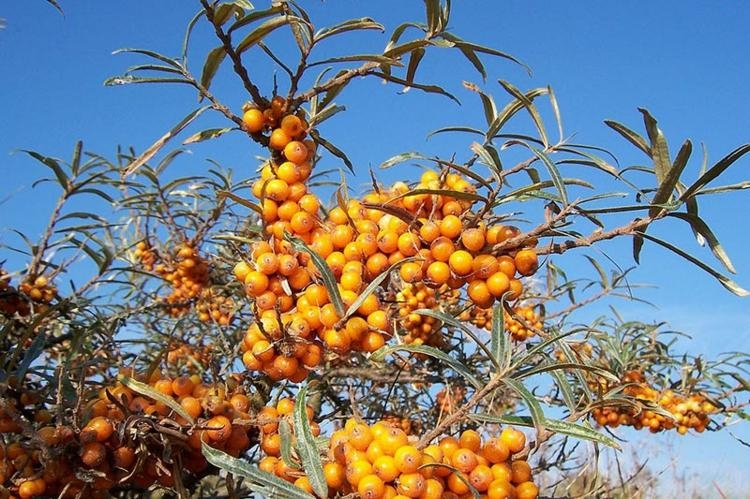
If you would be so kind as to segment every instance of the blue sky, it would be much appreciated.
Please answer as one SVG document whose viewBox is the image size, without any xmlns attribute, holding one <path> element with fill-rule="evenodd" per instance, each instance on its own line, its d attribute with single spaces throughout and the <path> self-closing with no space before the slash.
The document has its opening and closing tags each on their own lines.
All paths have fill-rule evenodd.
<svg viewBox="0 0 750 499">
<path fill-rule="evenodd" d="M 551 84 L 559 100 L 566 135 L 574 135 L 577 142 L 603 146 L 616 153 L 621 165 L 644 163 L 642 155 L 601 123 L 606 119 L 618 120 L 641 132 L 643 123 L 636 107 L 648 107 L 665 131 L 673 154 L 685 138 L 692 137 L 695 152 L 686 177 L 696 178 L 702 142 L 714 162 L 742 143 L 749 142 L 750 99 L 745 95 L 750 74 L 747 28 L 750 13 L 744 4 L 667 0 L 659 2 L 564 2 L 475 0 L 454 3 L 453 30 L 464 38 L 509 52 L 533 68 L 533 77 L 508 62 L 487 60 L 489 77 L 483 88 L 502 102 L 503 93 L 496 81 L 500 77 L 523 89 Z M 15 149 L 34 149 L 54 157 L 69 158 L 76 140 L 83 139 L 88 149 L 111 156 L 118 143 L 142 150 L 197 105 L 194 94 L 182 87 L 139 86 L 107 88 L 101 82 L 141 60 L 131 55 L 111 55 L 119 47 L 147 48 L 178 56 L 184 28 L 199 4 L 183 0 L 71 2 L 63 0 L 64 18 L 43 0 L 3 1 L 0 12 L 7 25 L 0 32 L 0 102 L 2 130 L 0 137 L 1 240 L 8 241 L 7 226 L 22 227 L 32 236 L 41 230 L 55 194 L 46 188 L 32 190 L 31 183 L 44 171 Z M 448 124 L 482 125 L 481 110 L 475 97 L 461 87 L 461 80 L 483 83 L 469 65 L 447 52 L 436 52 L 426 58 L 417 80 L 438 78 L 463 101 L 461 107 L 438 97 L 411 92 L 397 96 L 397 88 L 366 81 L 355 83 L 343 101 L 349 110 L 324 125 L 323 134 L 345 150 L 362 172 L 399 152 L 418 150 L 446 155 L 454 151 L 465 155 L 467 138 L 443 136 L 426 141 L 427 132 Z M 708 276 L 668 252 L 647 243 L 633 280 L 659 286 L 643 294 L 660 308 L 618 303 L 618 308 L 633 319 L 659 319 L 695 336 L 684 348 L 709 355 L 729 350 L 750 351 L 750 319 L 746 299 L 734 297 Z M 735 263 L 740 284 L 750 288 L 749 225 L 746 216 L 747 194 L 742 192 L 703 200 L 700 213 L 715 231 Z M 423 4 L 417 0 L 395 1 L 330 0 L 302 2 L 321 23 L 368 15 L 392 28 L 403 20 L 420 19 Z M 720 472 L 702 464 L 704 456 L 733 457 L 738 469 L 750 469 L 748 452 L 725 434 L 683 438 L 673 444 L 681 462 L 713 475 Z M 239 172 L 252 173 L 259 150 L 240 138 L 230 137 L 222 144 L 210 142 L 192 147 L 193 154 L 182 168 L 205 169 L 207 158 L 215 158 Z M 213 90 L 237 110 L 245 98 L 226 67 L 219 74 Z M 696 246 L 688 228 L 674 224 L 657 231 L 710 261 L 710 253 Z M 381 34 L 351 35 L 343 49 L 354 51 L 381 50 L 386 41 Z M 207 50 L 216 44 L 205 31 L 197 32 L 191 66 L 197 72 Z M 624 267 L 631 266 L 629 242 L 620 241 L 605 248 Z M 719 183 L 747 180 L 750 157 L 736 164 Z M 585 263 L 581 255 L 569 255 L 558 263 L 574 267 Z M 206 128 L 223 122 L 212 116 L 204 122 Z M 402 172 L 384 172 L 383 179 L 392 180 Z M 270 89 L 271 79 L 266 73 L 260 85 Z M 250 67 L 265 61 L 254 54 Z"/>
</svg>

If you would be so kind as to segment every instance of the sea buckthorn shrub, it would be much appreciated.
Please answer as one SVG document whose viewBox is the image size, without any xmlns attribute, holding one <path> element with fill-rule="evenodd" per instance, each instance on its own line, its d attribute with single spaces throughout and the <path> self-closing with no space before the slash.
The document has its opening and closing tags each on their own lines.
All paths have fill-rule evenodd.
<svg viewBox="0 0 750 499">
<path fill-rule="evenodd" d="M 699 198 L 745 186 L 705 187 L 750 149 L 743 146 L 696 173 L 688 167 L 689 143 L 672 159 L 656 120 L 644 109 L 644 135 L 614 121 L 606 124 L 647 156 L 650 167 L 619 167 L 599 147 L 552 139 L 545 123 L 559 119 L 556 99 L 550 87 L 522 90 L 504 80 L 479 86 L 462 77 L 463 120 L 484 114 L 484 124 L 438 126 L 432 136 L 468 138 L 446 156 L 410 152 L 382 158 L 351 159 L 326 123 L 345 109 L 338 99 L 361 79 L 376 80 L 428 98 L 458 99 L 446 69 L 429 82 L 421 64 L 449 49 L 485 78 L 518 60 L 505 53 L 467 41 L 450 31 L 451 3 L 425 0 L 425 21 L 388 28 L 366 16 L 323 27 L 297 2 L 200 2 L 179 58 L 141 49 L 123 51 L 147 59 L 106 84 L 177 83 L 196 92 L 201 104 L 143 152 L 121 146 L 111 159 L 77 145 L 69 162 L 24 150 L 47 170 L 60 193 L 47 226 L 37 240 L 17 230 L 0 264 L 0 497 L 143 497 L 165 493 L 179 497 L 514 498 L 567 495 L 570 482 L 607 447 L 619 448 L 631 428 L 684 433 L 718 430 L 744 417 L 748 401 L 741 353 L 709 360 L 680 353 L 673 334 L 661 325 L 628 320 L 607 307 L 604 318 L 591 320 L 593 307 L 635 297 L 629 274 L 594 251 L 585 254 L 593 269 L 581 272 L 562 255 L 625 236 L 633 239 L 636 261 L 646 241 L 659 243 L 684 257 L 688 252 L 645 231 L 667 219 L 687 221 L 729 271 L 733 267 L 697 209 Z M 362 133 L 388 152 L 390 126 L 361 113 L 355 95 L 348 112 L 358 120 L 350 136 Z M 387 30 L 385 49 L 349 53 L 345 38 L 324 51 L 329 39 Z M 747 293 L 717 270 L 701 262 L 731 292 Z M 602 476 L 585 483 L 581 495 L 599 494 Z M 625 190 L 636 200 L 621 204 L 606 192 Z M 237 78 L 242 95 L 229 92 L 228 77 Z M 601 192 L 591 193 L 593 179 L 606 175 Z M 595 443 L 591 456 L 582 452 L 581 439 Z M 605 490 L 626 496 L 623 482 Z M 209 115 L 224 121 L 224 126 L 205 125 Z"/>
</svg>

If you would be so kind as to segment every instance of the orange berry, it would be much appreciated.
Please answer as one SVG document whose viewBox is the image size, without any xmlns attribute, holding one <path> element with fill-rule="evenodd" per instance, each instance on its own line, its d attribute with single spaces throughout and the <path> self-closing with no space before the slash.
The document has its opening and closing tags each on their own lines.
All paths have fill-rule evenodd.
<svg viewBox="0 0 750 499">
<path fill-rule="evenodd" d="M 487 254 L 481 254 L 474 257 L 473 264 L 473 274 L 476 278 L 483 279 L 487 279 L 499 270 L 499 266 L 497 260 L 494 256 Z"/>
<path fill-rule="evenodd" d="M 511 499 L 516 498 L 516 493 L 514 488 L 508 480 L 500 479 L 495 479 L 490 484 L 487 490 L 487 499 Z"/>
<path fill-rule="evenodd" d="M 511 464 L 512 475 L 511 482 L 517 485 L 521 483 L 531 481 L 531 468 L 527 461 L 520 460 L 518 461 L 513 461 Z"/>
<path fill-rule="evenodd" d="M 304 128 L 302 120 L 298 117 L 290 114 L 283 117 L 280 123 L 281 128 L 288 136 L 293 137 L 297 137 L 304 132 Z"/>
<path fill-rule="evenodd" d="M 406 262 L 399 268 L 399 273 L 404 282 L 411 283 L 417 282 L 422 280 L 423 276 L 422 265 L 417 262 Z"/>
<path fill-rule="evenodd" d="M 517 270 L 521 275 L 526 276 L 534 274 L 538 268 L 538 258 L 536 252 L 532 249 L 524 249 L 517 252 L 514 258 L 514 262 Z"/>
<path fill-rule="evenodd" d="M 435 261 L 430 263 L 426 272 L 428 281 L 437 286 L 444 284 L 449 280 L 451 271 L 450 267 L 447 263 L 440 261 Z"/>
<path fill-rule="evenodd" d="M 346 477 L 346 468 L 341 464 L 337 462 L 326 462 L 323 467 L 323 471 L 328 487 L 333 490 L 340 490 L 345 483 Z"/>
<path fill-rule="evenodd" d="M 385 493 L 385 483 L 380 477 L 374 474 L 370 474 L 361 478 L 357 486 L 357 491 L 362 499 L 381 499 Z"/>
<path fill-rule="evenodd" d="M 320 208 L 320 202 L 317 196 L 313 194 L 305 194 L 299 199 L 298 203 L 300 208 L 304 211 L 312 215 L 316 215 Z"/>
<path fill-rule="evenodd" d="M 467 288 L 467 294 L 475 305 L 481 308 L 489 308 L 492 304 L 494 300 L 494 297 L 489 290 L 487 283 L 484 280 L 478 279 L 470 282 Z"/>
<path fill-rule="evenodd" d="M 507 255 L 503 255 L 497 258 L 498 266 L 500 271 L 506 274 L 509 279 L 511 279 L 515 276 L 516 270 L 515 262 L 513 258 Z"/>
<path fill-rule="evenodd" d="M 397 467 L 393 456 L 385 455 L 381 455 L 373 460 L 373 472 L 385 482 L 390 482 L 396 479 L 401 473 Z M 369 457 L 370 451 L 368 447 L 368 459 Z"/>
<path fill-rule="evenodd" d="M 415 447 L 411 445 L 405 445 L 398 448 L 394 454 L 394 461 L 397 468 L 403 473 L 411 473 L 416 472 L 419 467 L 422 463 L 422 453 Z"/>
<path fill-rule="evenodd" d="M 440 226 L 439 224 L 431 220 L 424 221 L 419 230 L 419 234 L 423 241 L 427 243 L 431 243 L 441 235 Z"/>
<path fill-rule="evenodd" d="M 300 169 L 298 165 L 290 160 L 282 163 L 276 170 L 276 177 L 286 182 L 290 185 L 299 181 L 300 181 L 301 177 Z"/>
<path fill-rule="evenodd" d="M 523 285 L 520 280 L 516 279 L 511 279 L 509 283 L 510 289 L 509 288 L 510 293 L 508 296 L 508 300 L 514 300 L 520 297 L 523 291 Z"/>
<path fill-rule="evenodd" d="M 245 130 L 251 133 L 256 133 L 261 132 L 265 125 L 265 118 L 262 111 L 256 108 L 252 108 L 244 112 L 242 119 L 243 125 Z"/>
<path fill-rule="evenodd" d="M 405 232 L 399 236 L 397 244 L 398 250 L 406 257 L 413 256 L 417 254 L 421 246 L 421 243 L 418 236 L 411 232 Z"/>
<path fill-rule="evenodd" d="M 510 455 L 510 451 L 505 443 L 500 438 L 491 438 L 485 442 L 481 450 L 481 455 L 487 459 L 489 463 L 495 464 L 505 462 Z"/>
<path fill-rule="evenodd" d="M 485 231 L 481 228 L 471 228 L 464 230 L 461 234 L 461 241 L 463 245 L 468 251 L 477 252 L 483 248 L 485 244 Z"/>
<path fill-rule="evenodd" d="M 451 254 L 448 262 L 451 270 L 458 276 L 464 277 L 470 275 L 473 270 L 473 258 L 470 253 L 464 250 L 459 250 Z"/>
<path fill-rule="evenodd" d="M 308 152 L 306 147 L 301 141 L 292 140 L 285 145 L 283 149 L 284 156 L 293 163 L 299 164 L 305 162 L 308 156 Z"/>
<path fill-rule="evenodd" d="M 489 277 L 486 281 L 486 285 L 488 290 L 493 297 L 499 298 L 503 296 L 510 288 L 510 281 L 506 274 L 502 272 L 496 272 Z"/>
<path fill-rule="evenodd" d="M 455 251 L 455 244 L 449 239 L 447 237 L 441 236 L 432 241 L 430 248 L 431 255 L 434 260 L 442 262 L 448 262 L 451 256 Z"/>
<path fill-rule="evenodd" d="M 521 483 L 517 485 L 515 490 L 517 499 L 535 499 L 538 497 L 539 489 L 534 483 L 530 481 L 526 481 Z"/>
<path fill-rule="evenodd" d="M 82 431 L 82 440 L 105 442 L 111 437 L 114 432 L 114 427 L 111 421 L 105 417 L 99 416 L 91 419 L 86 425 Z M 83 434 L 91 436 L 89 438 L 85 438 Z"/>
<path fill-rule="evenodd" d="M 459 443 L 462 448 L 468 449 L 476 453 L 480 450 L 481 444 L 481 437 L 477 431 L 469 429 L 462 432 L 459 438 Z"/>
<path fill-rule="evenodd" d="M 292 139 L 284 130 L 280 128 L 275 128 L 272 132 L 269 139 L 269 146 L 273 149 L 277 151 L 282 151 L 289 144 Z"/>
<path fill-rule="evenodd" d="M 440 229 L 441 235 L 450 239 L 454 239 L 458 237 L 461 233 L 463 228 L 461 220 L 455 215 L 447 215 L 441 220 L 440 225 Z"/>
<path fill-rule="evenodd" d="M 398 480 L 397 490 L 399 494 L 411 498 L 418 498 L 424 492 L 425 486 L 425 479 L 421 473 L 416 472 L 412 473 L 407 473 L 401 474 Z"/>
<path fill-rule="evenodd" d="M 369 475 L 373 475 L 372 470 L 372 466 L 369 461 L 362 459 L 358 459 L 348 463 L 346 467 L 346 479 L 351 486 L 357 487 L 363 478 Z"/>
<path fill-rule="evenodd" d="M 526 442 L 526 437 L 524 433 L 512 427 L 506 427 L 501 431 L 500 439 L 508 448 L 510 452 L 514 454 L 519 452 L 524 449 Z"/>
</svg>

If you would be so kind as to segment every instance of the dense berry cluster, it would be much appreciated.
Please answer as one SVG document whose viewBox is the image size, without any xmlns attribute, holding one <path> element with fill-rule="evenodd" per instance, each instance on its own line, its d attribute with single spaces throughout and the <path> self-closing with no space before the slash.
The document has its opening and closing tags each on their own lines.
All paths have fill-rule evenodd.
<svg viewBox="0 0 750 499">
<path fill-rule="evenodd" d="M 0 267 L 0 313 L 9 316 L 17 314 L 21 316 L 28 316 L 32 309 L 38 312 L 45 310 L 47 307 L 57 295 L 57 288 L 52 284 L 47 276 L 41 275 L 35 277 L 29 276 L 20 283 L 17 288 L 11 285 L 11 277 Z"/>
<path fill-rule="evenodd" d="M 52 416 L 34 394 L 26 392 L 12 405 L 5 396 L 0 432 L 4 434 L 4 445 L 0 447 L 0 484 L 20 498 L 44 496 L 76 497 L 79 493 L 89 493 L 91 497 L 106 497 L 107 491 L 115 487 L 144 489 L 156 483 L 168 487 L 174 486 L 176 473 L 182 474 L 182 480 L 200 476 L 209 466 L 201 452 L 201 441 L 238 457 L 255 442 L 253 418 L 249 398 L 237 384 L 231 391 L 203 383 L 198 376 L 163 377 L 157 374 L 148 379 L 148 391 L 134 389 L 121 382 L 103 389 L 84 409 L 79 428 L 54 422 Z M 158 398 L 157 394 L 171 400 L 183 410 L 177 411 Z M 180 412 L 185 414 L 193 420 L 187 420 Z"/>
<path fill-rule="evenodd" d="M 717 407 L 707 400 L 701 394 L 681 395 L 669 390 L 662 392 L 656 390 L 647 384 L 641 372 L 635 371 L 630 371 L 623 376 L 623 393 L 636 399 L 645 407 L 597 407 L 592 414 L 599 425 L 615 427 L 622 425 L 635 427 L 637 429 L 647 428 L 654 433 L 666 430 L 676 429 L 678 433 L 685 435 L 691 428 L 699 433 L 704 431 L 710 421 L 710 415 L 717 411 Z"/>
<path fill-rule="evenodd" d="M 416 313 L 415 312 L 422 309 L 440 310 L 441 304 L 445 299 L 444 294 L 455 294 L 455 290 L 451 290 L 446 286 L 441 286 L 440 290 L 428 286 L 421 282 L 411 284 L 405 284 L 402 290 L 397 293 L 395 305 L 399 308 L 397 314 L 400 320 L 401 327 L 405 332 L 401 340 L 408 344 L 424 344 L 432 346 L 439 346 L 443 344 L 443 339 L 439 331 L 442 325 L 437 318 Z"/>
<path fill-rule="evenodd" d="M 525 459 L 516 456 L 526 447 L 524 433 L 511 428 L 504 429 L 500 436 L 484 441 L 476 431 L 466 430 L 458 438 L 446 437 L 422 449 L 415 446 L 415 440 L 401 428 L 382 421 L 369 425 L 352 419 L 332 434 L 325 459 L 324 474 L 329 488 L 332 492 L 344 495 L 354 493 L 365 499 L 396 498 L 415 498 L 438 499 L 444 497 L 471 497 L 472 487 L 484 498 L 493 499 L 515 497 L 519 499 L 537 498 L 538 490 L 532 480 L 531 469 Z M 298 486 L 305 488 L 305 481 L 292 477 Z"/>
<path fill-rule="evenodd" d="M 186 243 L 176 248 L 173 258 L 167 263 L 159 263 L 153 269 L 168 282 L 171 287 L 171 293 L 164 299 L 169 306 L 169 313 L 174 316 L 180 316 L 190 310 L 191 303 L 198 298 L 209 282 L 209 266 L 207 261 L 199 254 L 197 249 Z"/>
<path fill-rule="evenodd" d="M 518 341 L 524 341 L 529 339 L 536 335 L 538 331 L 542 330 L 543 324 L 541 317 L 531 306 L 517 306 L 512 309 L 512 314 L 504 313 L 504 327 L 513 340 Z M 459 314 L 459 318 L 463 320 L 468 321 L 478 327 L 490 330 L 492 326 L 492 321 L 493 311 L 490 309 L 483 309 L 476 307 L 470 307 Z"/>
</svg>

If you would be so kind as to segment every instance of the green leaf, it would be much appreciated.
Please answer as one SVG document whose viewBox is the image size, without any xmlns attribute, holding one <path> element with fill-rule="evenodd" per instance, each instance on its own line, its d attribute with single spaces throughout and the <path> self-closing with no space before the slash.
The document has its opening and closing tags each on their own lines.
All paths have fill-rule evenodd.
<svg viewBox="0 0 750 499">
<path fill-rule="evenodd" d="M 210 51 L 207 56 L 203 68 L 200 83 L 205 89 L 209 89 L 212 81 L 221 64 L 226 56 L 226 52 L 223 46 L 218 46 Z"/>
<path fill-rule="evenodd" d="M 22 151 L 51 169 L 55 175 L 61 188 L 62 188 L 64 192 L 68 192 L 71 187 L 70 182 L 59 161 L 56 159 L 42 155 L 34 151 L 28 150 L 22 150 Z"/>
<path fill-rule="evenodd" d="M 502 128 L 514 115 L 525 107 L 523 102 L 531 102 L 537 97 L 548 93 L 548 88 L 538 88 L 525 92 L 523 100 L 515 99 L 506 105 L 497 115 L 495 119 L 488 128 L 488 129 L 485 135 L 489 139 L 495 137 Z"/>
<path fill-rule="evenodd" d="M 316 32 L 313 38 L 313 42 L 316 43 L 326 38 L 350 31 L 359 30 L 378 30 L 382 32 L 385 30 L 384 26 L 373 19 L 369 17 L 363 17 L 358 19 L 350 19 L 329 27 L 323 28 Z"/>
<path fill-rule="evenodd" d="M 23 358 L 19 364 L 15 374 L 18 378 L 23 380 L 26 374 L 34 361 L 44 353 L 47 335 L 44 328 L 40 328 L 30 346 L 24 348 L 25 352 Z"/>
<path fill-rule="evenodd" d="M 478 157 L 482 163 L 488 166 L 497 180 L 500 181 L 503 168 L 497 151 L 489 144 L 482 145 L 477 142 L 473 142 L 470 147 L 470 148 Z"/>
<path fill-rule="evenodd" d="M 216 138 L 237 128 L 230 127 L 228 128 L 214 128 L 203 130 L 192 135 L 183 141 L 182 145 L 186 145 L 200 142 Z"/>
<path fill-rule="evenodd" d="M 347 155 L 337 147 L 328 141 L 321 137 L 317 130 L 309 130 L 310 135 L 314 140 L 314 141 L 322 146 L 337 157 L 342 160 L 350 172 L 354 173 L 354 167 L 352 163 L 349 159 Z"/>
<path fill-rule="evenodd" d="M 617 132 L 626 139 L 651 158 L 651 151 L 650 147 L 643 137 L 638 134 L 621 123 L 610 120 L 605 120 L 604 123 Z"/>
<path fill-rule="evenodd" d="M 286 15 L 273 18 L 265 21 L 243 39 L 236 47 L 236 52 L 240 54 L 255 45 L 269 34 L 280 27 L 288 24 L 294 20 L 299 20 L 299 18 Z"/>
<path fill-rule="evenodd" d="M 483 92 L 479 87 L 472 83 L 464 81 L 463 86 L 469 90 L 478 94 L 482 102 L 485 117 L 488 127 L 493 123 L 497 116 L 497 111 L 495 103 L 491 96 Z"/>
<path fill-rule="evenodd" d="M 430 159 L 421 153 L 417 152 L 406 152 L 394 156 L 381 163 L 380 169 L 386 169 L 403 162 L 420 159 L 425 160 Z"/>
<path fill-rule="evenodd" d="M 283 5 L 279 4 L 265 10 L 255 10 L 237 20 L 227 31 L 229 35 L 234 31 L 250 24 L 261 19 L 282 13 L 284 9 Z"/>
<path fill-rule="evenodd" d="M 284 238 L 291 243 L 295 250 L 309 254 L 315 266 L 320 273 L 324 284 L 328 292 L 329 298 L 334 306 L 336 312 L 339 317 L 344 317 L 345 313 L 344 304 L 339 291 L 336 279 L 326 261 L 299 238 L 287 233 Z"/>
<path fill-rule="evenodd" d="M 343 320 L 350 318 L 371 294 L 373 294 L 376 290 L 385 280 L 389 278 L 393 271 L 402 265 L 407 262 L 418 260 L 420 257 L 409 257 L 393 264 L 384 272 L 379 275 L 369 283 L 365 289 L 361 292 L 348 308 L 344 315 Z"/>
<path fill-rule="evenodd" d="M 714 255 L 730 273 L 736 274 L 736 270 L 729 257 L 714 234 L 705 222 L 699 216 L 688 213 L 673 212 L 667 215 L 684 220 L 689 223 L 694 232 L 705 238 L 709 245 L 709 247 Z"/>
<path fill-rule="evenodd" d="M 651 145 L 651 157 L 654 163 L 654 168 L 657 180 L 659 186 L 663 184 L 666 179 L 671 168 L 671 162 L 666 139 L 663 133 L 657 126 L 657 122 L 649 112 L 649 111 L 643 108 L 637 109 L 643 114 L 644 122 Z"/>
<path fill-rule="evenodd" d="M 565 186 L 565 182 L 559 173 L 558 169 L 554 163 L 545 152 L 530 145 L 529 148 L 543 163 L 549 172 L 553 183 L 558 191 L 561 200 L 564 206 L 567 206 L 569 203 Z"/>
<path fill-rule="evenodd" d="M 154 51 L 144 49 L 128 48 L 124 48 L 116 50 L 111 54 L 116 55 L 122 53 L 133 53 L 147 56 L 158 60 L 176 68 L 181 70 L 184 69 L 180 63 L 174 59 L 165 56 Z"/>
<path fill-rule="evenodd" d="M 334 64 L 348 62 L 359 62 L 363 61 L 372 62 L 376 62 L 383 65 L 394 66 L 399 67 L 404 65 L 396 59 L 395 59 L 378 54 L 357 54 L 353 55 L 341 56 L 332 57 L 308 63 L 307 67 L 311 67 L 328 64 Z"/>
<path fill-rule="evenodd" d="M 679 248 L 668 242 L 653 236 L 647 234 L 643 232 L 639 232 L 639 236 L 654 242 L 668 249 L 694 264 L 711 275 L 721 283 L 724 287 L 737 296 L 750 296 L 750 292 L 744 289 L 730 279 L 698 259 Z"/>
<path fill-rule="evenodd" d="M 334 105 L 336 104 L 328 106 L 319 112 L 311 116 L 308 122 L 309 127 L 312 127 L 318 125 L 338 113 L 346 110 L 345 106 L 341 105 Z"/>
<path fill-rule="evenodd" d="M 291 425 L 286 418 L 280 418 L 278 425 L 278 430 L 280 438 L 280 450 L 281 456 L 285 464 L 295 469 L 300 469 L 300 467 L 293 457 L 292 452 L 292 448 L 293 434 Z"/>
<path fill-rule="evenodd" d="M 591 264 L 594 268 L 598 274 L 603 287 L 604 288 L 609 288 L 609 280 L 606 273 L 597 260 L 592 257 L 588 255 L 583 255 Z"/>
<path fill-rule="evenodd" d="M 529 98 L 517 88 L 510 83 L 504 80 L 498 80 L 498 83 L 525 108 L 531 117 L 539 134 L 539 136 L 545 148 L 549 147 L 549 143 L 545 127 L 542 121 L 541 116 L 536 107 L 533 103 L 532 99 Z M 550 91 L 548 89 L 544 89 L 546 94 Z"/>
<path fill-rule="evenodd" d="M 465 366 L 459 361 L 451 357 L 444 352 L 433 347 L 423 345 L 405 344 L 399 345 L 385 346 L 376 351 L 371 354 L 372 361 L 381 361 L 388 355 L 397 351 L 405 351 L 413 353 L 421 353 L 432 357 L 445 363 L 458 374 L 462 376 L 478 390 L 484 387 L 485 383 L 479 381 L 474 375 L 470 369 Z"/>
<path fill-rule="evenodd" d="M 311 430 L 306 411 L 306 396 L 309 385 L 305 385 L 297 392 L 293 416 L 295 432 L 297 436 L 297 448 L 303 468 L 307 475 L 313 490 L 318 496 L 323 498 L 328 496 L 328 488 L 323 469 L 323 467 L 316 442 Z"/>
<path fill-rule="evenodd" d="M 504 321 L 505 316 L 504 311 L 504 296 L 499 303 L 493 307 L 490 349 L 493 356 L 502 370 L 507 369 L 510 365 L 512 353 L 512 347 L 508 340 L 505 330 Z"/>
<path fill-rule="evenodd" d="M 410 54 L 406 75 L 406 80 L 409 86 L 414 82 L 414 78 L 419 64 L 425 54 L 425 48 L 418 48 L 413 51 Z"/>
<path fill-rule="evenodd" d="M 719 176 L 730 166 L 739 159 L 750 151 L 750 144 L 743 144 L 731 152 L 712 166 L 694 183 L 679 197 L 681 202 L 700 192 L 703 187 Z"/>
<path fill-rule="evenodd" d="M 538 434 L 543 427 L 546 419 L 541 406 L 533 393 L 526 388 L 521 381 L 516 379 L 507 378 L 502 381 L 520 396 L 529 410 L 533 424 L 537 431 Z"/>
<path fill-rule="evenodd" d="M 497 370 L 501 369 L 499 359 L 494 356 L 492 350 L 486 346 L 484 342 L 480 340 L 473 330 L 455 317 L 447 313 L 438 310 L 426 309 L 419 309 L 412 312 L 421 315 L 435 318 L 452 327 L 460 329 L 465 334 L 471 338 L 474 342 L 487 356 L 494 365 Z"/>
<path fill-rule="evenodd" d="M 415 82 L 409 82 L 403 79 L 381 72 L 373 72 L 371 74 L 384 80 L 399 84 L 405 87 L 414 88 L 429 93 L 433 93 L 445 96 L 456 102 L 456 103 L 460 105 L 460 101 L 456 97 L 439 86 L 435 85 L 420 84 Z"/>
<path fill-rule="evenodd" d="M 164 394 L 147 384 L 138 381 L 130 377 L 122 375 L 118 375 L 117 380 L 126 387 L 148 398 L 164 404 L 191 424 L 195 423 L 194 419 L 175 399 Z"/>
<path fill-rule="evenodd" d="M 235 458 L 202 442 L 202 453 L 209 463 L 229 473 L 246 478 L 252 484 L 255 491 L 268 497 L 291 499 L 315 499 L 314 496 L 305 492 L 286 481 L 270 473 L 265 472 L 250 464 L 244 459 Z"/>
<path fill-rule="evenodd" d="M 587 424 L 579 424 L 553 419 L 545 419 L 543 425 L 548 429 L 556 433 L 567 435 L 579 439 L 600 443 L 619 450 L 620 446 L 618 442 L 612 438 L 599 432 L 592 428 Z M 472 414 L 471 418 L 482 422 L 504 424 L 511 424 L 525 426 L 533 426 L 533 421 L 527 417 L 509 416 L 500 416 L 485 414 Z"/>
<path fill-rule="evenodd" d="M 141 154 L 128 165 L 123 173 L 123 178 L 133 174 L 139 168 L 150 160 L 153 156 L 157 154 L 168 141 L 178 134 L 200 115 L 207 110 L 211 108 L 210 106 L 204 106 L 191 112 L 176 125 Z"/>
</svg>

